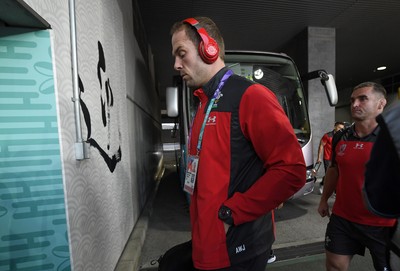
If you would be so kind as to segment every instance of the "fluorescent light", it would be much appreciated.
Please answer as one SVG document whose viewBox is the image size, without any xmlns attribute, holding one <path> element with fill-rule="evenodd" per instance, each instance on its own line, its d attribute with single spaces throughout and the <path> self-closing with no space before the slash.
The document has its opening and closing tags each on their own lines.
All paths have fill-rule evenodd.
<svg viewBox="0 0 400 271">
<path fill-rule="evenodd" d="M 386 69 L 388 67 L 384 66 L 381 66 L 377 68 L 377 71 L 381 71 Z"/>
</svg>

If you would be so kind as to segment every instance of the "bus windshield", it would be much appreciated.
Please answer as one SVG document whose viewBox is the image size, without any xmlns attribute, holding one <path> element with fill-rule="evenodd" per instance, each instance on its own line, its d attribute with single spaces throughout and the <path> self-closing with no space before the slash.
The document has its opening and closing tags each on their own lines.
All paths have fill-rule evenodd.
<svg viewBox="0 0 400 271">
<path fill-rule="evenodd" d="M 310 128 L 302 84 L 296 67 L 290 58 L 276 54 L 227 54 L 225 58 L 226 66 L 233 70 L 237 74 L 255 82 L 262 84 L 274 92 L 278 100 L 289 119 L 300 144 L 303 146 L 310 140 Z"/>
</svg>

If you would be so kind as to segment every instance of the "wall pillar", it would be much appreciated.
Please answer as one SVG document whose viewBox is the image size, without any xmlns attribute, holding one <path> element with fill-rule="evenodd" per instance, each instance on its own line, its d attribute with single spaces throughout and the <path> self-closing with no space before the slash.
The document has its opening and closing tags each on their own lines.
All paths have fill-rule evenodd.
<svg viewBox="0 0 400 271">
<path fill-rule="evenodd" d="M 309 72 L 322 69 L 335 76 L 335 61 L 336 57 L 335 52 L 335 41 L 336 37 L 334 28 L 318 27 L 308 27 L 283 46 L 280 51 L 289 55 L 296 63 L 301 75 L 307 74 Z M 307 91 L 309 114 L 313 136 L 312 140 L 314 157 L 314 161 L 316 161 L 318 152 L 318 148 L 320 140 L 324 133 L 332 129 L 335 121 L 335 107 L 330 107 L 326 93 L 319 79 L 315 79 L 307 82 L 303 82 Z M 322 169 L 319 174 L 324 174 Z"/>
<path fill-rule="evenodd" d="M 319 79 L 308 81 L 308 99 L 309 115 L 311 123 L 311 127 L 313 132 L 314 162 L 317 158 L 319 142 L 324 133 L 333 129 L 335 118 L 335 107 L 331 107 L 329 104 L 326 93 Z M 336 55 L 335 54 L 335 28 L 311 27 L 307 27 L 307 44 L 308 72 L 320 69 L 323 69 L 334 76 L 336 67 L 335 62 Z"/>
</svg>

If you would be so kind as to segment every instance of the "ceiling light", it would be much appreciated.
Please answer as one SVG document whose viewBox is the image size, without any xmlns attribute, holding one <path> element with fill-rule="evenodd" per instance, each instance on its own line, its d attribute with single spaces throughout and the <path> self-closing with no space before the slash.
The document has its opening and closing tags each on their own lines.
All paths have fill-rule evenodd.
<svg viewBox="0 0 400 271">
<path fill-rule="evenodd" d="M 384 66 L 381 66 L 377 68 L 377 71 L 382 71 L 386 69 L 388 67 Z"/>
</svg>

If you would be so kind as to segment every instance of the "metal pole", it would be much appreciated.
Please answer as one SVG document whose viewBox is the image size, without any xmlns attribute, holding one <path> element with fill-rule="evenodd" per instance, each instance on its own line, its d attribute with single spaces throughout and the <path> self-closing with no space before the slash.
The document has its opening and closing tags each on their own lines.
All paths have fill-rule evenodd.
<svg viewBox="0 0 400 271">
<path fill-rule="evenodd" d="M 88 157 L 85 157 L 85 143 L 83 142 L 82 135 L 80 108 L 79 83 L 78 85 L 78 65 L 77 42 L 76 28 L 75 9 L 75 0 L 69 0 L 70 27 L 71 56 L 72 68 L 73 97 L 72 100 L 74 104 L 75 121 L 76 139 L 75 148 L 76 160 L 82 160 Z"/>
</svg>

